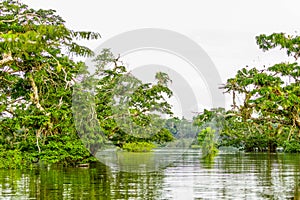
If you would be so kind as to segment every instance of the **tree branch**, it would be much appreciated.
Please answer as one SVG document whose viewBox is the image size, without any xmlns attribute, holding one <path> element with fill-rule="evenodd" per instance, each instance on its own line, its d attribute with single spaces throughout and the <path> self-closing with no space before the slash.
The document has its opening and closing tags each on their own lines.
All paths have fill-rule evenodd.
<svg viewBox="0 0 300 200">
<path fill-rule="evenodd" d="M 11 53 L 10 52 L 8 53 L 3 53 L 2 56 L 3 58 L 4 59 L 0 60 L 0 65 L 3 65 L 8 63 L 12 61 L 13 61 L 13 59 Z"/>
<path fill-rule="evenodd" d="M 27 18 L 31 16 L 32 17 L 39 17 L 39 15 L 32 13 L 25 13 L 27 14 L 17 15 L 14 19 L 6 20 L 1 20 L 1 22 L 8 23 L 13 22 L 20 19 L 20 18 L 25 17 Z"/>
<path fill-rule="evenodd" d="M 32 99 L 33 102 L 40 111 L 44 111 L 44 108 L 40 105 L 39 100 L 38 89 L 36 85 L 32 75 L 30 75 L 29 78 L 30 83 L 33 90 L 33 94 Z"/>
</svg>

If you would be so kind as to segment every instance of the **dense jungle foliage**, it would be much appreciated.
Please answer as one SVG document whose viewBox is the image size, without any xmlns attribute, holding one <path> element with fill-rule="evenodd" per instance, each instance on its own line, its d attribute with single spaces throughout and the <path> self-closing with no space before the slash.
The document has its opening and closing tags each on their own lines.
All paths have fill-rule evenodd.
<svg viewBox="0 0 300 200">
<path fill-rule="evenodd" d="M 263 34 L 255 38 L 260 49 L 267 51 L 277 48 L 286 51 L 289 61 L 282 62 L 269 67 L 251 68 L 248 66 L 237 71 L 235 77 L 228 79 L 226 84 L 220 89 L 224 89 L 225 93 L 230 93 L 232 97 L 232 109 L 226 111 L 222 108 L 214 109 L 210 111 L 206 110 L 200 115 L 196 117 L 195 122 L 198 126 L 214 118 L 223 123 L 217 123 L 221 128 L 219 134 L 218 146 L 233 146 L 244 149 L 246 151 L 262 151 L 276 152 L 276 149 L 280 149 L 286 152 L 300 152 L 300 67 L 298 61 L 300 54 L 300 37 L 287 35 L 283 33 L 274 33 L 268 36 Z"/>
<path fill-rule="evenodd" d="M 283 62 L 269 67 L 257 68 L 246 67 L 238 71 L 234 77 L 228 80 L 221 89 L 232 96 L 232 109 L 228 110 L 221 108 L 207 110 L 195 117 L 193 123 L 172 116 L 171 105 L 165 100 L 173 94 L 168 87 L 169 78 L 167 74 L 160 72 L 156 74 L 156 83 L 144 83 L 129 74 L 125 66 L 106 49 L 99 55 L 94 55 L 90 49 L 75 42 L 79 40 L 96 40 L 101 37 L 98 33 L 69 30 L 65 25 L 65 21 L 52 10 L 34 10 L 16 0 L 5 0 L 0 3 L 0 161 L 0 168 L 19 168 L 26 167 L 38 162 L 53 163 L 61 163 L 68 165 L 97 161 L 93 156 L 101 146 L 109 143 L 129 151 L 149 151 L 153 148 L 163 146 L 185 132 L 179 125 L 190 128 L 191 123 L 203 129 L 193 144 L 207 145 L 217 152 L 216 146 L 233 146 L 246 151 L 265 151 L 274 152 L 280 147 L 287 152 L 300 152 L 300 82 L 300 67 L 297 60 L 300 55 L 300 37 L 278 33 L 256 36 L 258 47 L 266 51 L 279 47 L 287 52 L 288 56 L 293 58 L 295 62 Z M 86 63 L 74 61 L 74 57 L 85 57 L 94 56 L 97 70 L 95 74 L 88 73 Z M 157 112 L 171 116 L 168 120 L 162 119 Z M 86 111 L 74 113 L 74 109 Z M 212 146 L 207 141 L 212 140 Z"/>
<path fill-rule="evenodd" d="M 141 149 L 149 150 L 155 146 L 154 142 L 159 145 L 174 139 L 171 133 L 162 126 L 163 122 L 159 116 L 150 112 L 157 111 L 172 115 L 171 106 L 165 100 L 164 94 L 170 97 L 172 93 L 167 86 L 169 79 L 166 73 L 156 73 L 157 84 L 143 84 L 127 72 L 125 67 L 106 49 L 94 58 L 97 68 L 96 74 L 90 74 L 84 62 L 75 62 L 73 58 L 77 56 L 85 57 L 94 56 L 92 51 L 86 47 L 78 45 L 75 41 L 83 39 L 90 40 L 100 39 L 99 33 L 74 31 L 67 28 L 63 19 L 55 14 L 55 10 L 37 10 L 31 9 L 18 1 L 8 0 L 0 3 L 0 47 L 1 51 L 0 70 L 1 87 L 0 92 L 0 111 L 1 115 L 0 131 L 1 167 L 20 167 L 36 162 L 72 164 L 95 161 L 94 155 L 107 137 L 115 145 L 128 150 L 136 151 L 137 148 L 129 148 L 134 144 Z M 72 105 L 79 106 L 83 109 L 91 109 L 90 99 L 91 95 L 95 95 L 95 105 L 97 117 L 81 114 L 85 112 L 73 113 Z M 131 134 L 126 134 L 129 127 L 125 127 L 128 119 L 138 124 Z M 97 90 L 92 94 L 81 89 L 82 85 L 91 83 Z M 145 139 L 137 137 L 137 133 L 146 133 L 151 132 L 145 127 L 156 127 L 156 129 L 152 128 L 151 135 Z M 135 91 L 130 93 L 131 99 L 125 98 L 115 101 L 116 95 L 127 97 L 122 91 Z M 79 91 L 83 99 L 72 98 L 74 90 Z M 83 120 L 79 127 L 75 127 L 74 118 L 80 117 L 79 121 Z M 80 131 L 78 136 L 76 128 L 80 130 L 84 129 L 86 135 L 80 138 Z M 96 121 L 101 125 L 95 128 L 92 123 Z M 112 68 L 107 67 L 110 63 L 114 64 Z M 128 84 L 126 88 L 122 82 Z"/>
</svg>

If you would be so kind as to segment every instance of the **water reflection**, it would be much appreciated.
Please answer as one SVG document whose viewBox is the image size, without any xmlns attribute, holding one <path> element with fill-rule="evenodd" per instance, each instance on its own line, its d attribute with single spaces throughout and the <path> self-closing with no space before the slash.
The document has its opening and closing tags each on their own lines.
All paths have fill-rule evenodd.
<svg viewBox="0 0 300 200">
<path fill-rule="evenodd" d="M 87 168 L 65 168 L 58 166 L 41 166 L 32 170 L 0 170 L 0 199 L 110 199 L 224 199 L 300 199 L 300 155 L 274 154 L 222 154 L 216 157 L 214 163 L 206 163 L 199 159 L 201 155 L 196 151 L 189 151 L 187 154 L 173 164 L 158 172 L 120 172 L 109 168 L 102 164 L 98 163 Z"/>
</svg>

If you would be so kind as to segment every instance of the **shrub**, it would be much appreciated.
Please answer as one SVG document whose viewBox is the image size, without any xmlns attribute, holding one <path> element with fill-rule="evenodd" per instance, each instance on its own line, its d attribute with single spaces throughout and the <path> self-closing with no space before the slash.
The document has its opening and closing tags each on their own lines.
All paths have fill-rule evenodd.
<svg viewBox="0 0 300 200">
<path fill-rule="evenodd" d="M 284 151 L 290 153 L 300 153 L 300 141 L 295 139 L 293 139 L 289 141 L 285 141 L 284 144 Z"/>
<path fill-rule="evenodd" d="M 129 142 L 131 143 L 126 143 L 121 147 L 125 150 L 131 152 L 148 152 L 152 150 L 152 149 L 156 147 L 157 146 L 152 143 L 146 142 Z"/>
</svg>

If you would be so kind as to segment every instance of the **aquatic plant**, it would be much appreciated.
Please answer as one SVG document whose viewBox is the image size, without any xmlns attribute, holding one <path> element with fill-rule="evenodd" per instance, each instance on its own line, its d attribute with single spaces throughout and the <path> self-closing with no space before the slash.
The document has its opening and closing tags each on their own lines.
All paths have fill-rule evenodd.
<svg viewBox="0 0 300 200">
<path fill-rule="evenodd" d="M 212 127 L 208 127 L 204 129 L 199 133 L 199 135 L 198 139 L 201 143 L 202 147 L 202 158 L 204 159 L 213 160 L 214 157 L 218 154 L 217 141 L 216 130 L 211 128 Z M 203 139 L 202 135 L 205 135 L 204 139 Z"/>
</svg>

